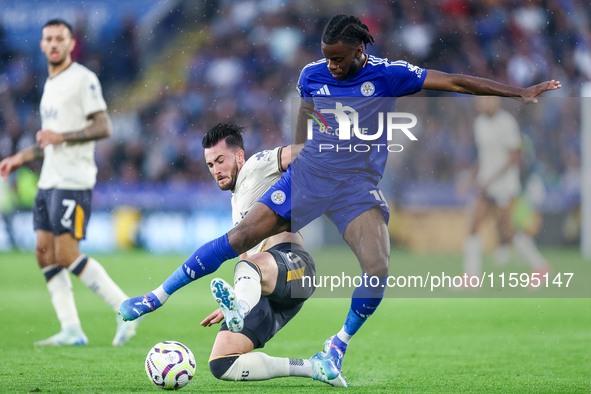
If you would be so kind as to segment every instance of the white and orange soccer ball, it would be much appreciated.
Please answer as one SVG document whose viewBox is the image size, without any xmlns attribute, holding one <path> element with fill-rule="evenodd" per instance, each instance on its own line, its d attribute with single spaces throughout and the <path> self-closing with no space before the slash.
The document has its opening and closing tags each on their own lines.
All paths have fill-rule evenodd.
<svg viewBox="0 0 591 394">
<path fill-rule="evenodd" d="M 189 383 L 194 376 L 196 365 L 195 359 L 190 349 L 179 342 L 173 341 L 165 341 L 157 344 L 150 350 L 146 358 L 145 365 L 146 372 L 150 380 L 157 386 L 167 390 L 180 389 Z"/>
</svg>

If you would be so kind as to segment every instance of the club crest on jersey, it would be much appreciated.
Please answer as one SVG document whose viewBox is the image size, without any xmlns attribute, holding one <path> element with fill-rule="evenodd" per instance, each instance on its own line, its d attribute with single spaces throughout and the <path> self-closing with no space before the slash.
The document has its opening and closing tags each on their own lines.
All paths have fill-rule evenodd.
<svg viewBox="0 0 591 394">
<path fill-rule="evenodd" d="M 276 204 L 279 205 L 283 204 L 286 200 L 286 195 L 284 191 L 278 190 L 279 191 L 275 191 L 271 196 L 271 200 Z"/>
<path fill-rule="evenodd" d="M 375 92 L 375 87 L 373 83 L 369 81 L 367 81 L 362 84 L 360 88 L 361 94 L 366 97 L 372 96 Z"/>
</svg>

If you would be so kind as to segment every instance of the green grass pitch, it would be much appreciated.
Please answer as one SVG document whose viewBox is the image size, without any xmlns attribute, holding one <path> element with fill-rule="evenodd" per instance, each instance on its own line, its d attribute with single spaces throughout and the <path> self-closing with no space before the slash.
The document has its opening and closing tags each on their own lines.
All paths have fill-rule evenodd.
<svg viewBox="0 0 591 394">
<path fill-rule="evenodd" d="M 350 382 L 349 392 L 448 393 L 591 393 L 591 303 L 589 299 L 524 299 L 430 298 L 398 299 L 387 298 L 354 339 L 345 358 L 343 372 Z M 277 379 L 264 382 L 221 382 L 211 376 L 207 363 L 217 329 L 199 327 L 200 321 L 217 306 L 209 292 L 209 277 L 192 284 L 171 297 L 166 306 L 145 319 L 135 338 L 123 348 L 113 348 L 110 344 L 115 331 L 114 312 L 75 278 L 72 278 L 78 308 L 83 327 L 89 339 L 89 345 L 84 347 L 34 348 L 33 342 L 47 337 L 59 331 L 59 325 L 49 299 L 43 277 L 31 253 L 0 253 L 0 392 L 98 393 L 103 392 L 162 392 L 146 378 L 143 362 L 148 351 L 155 343 L 165 340 L 177 340 L 188 346 L 196 356 L 197 370 L 193 380 L 182 392 L 317 392 L 321 390 L 341 391 L 310 379 L 296 378 Z M 268 343 L 264 350 L 269 355 L 306 359 L 320 350 L 325 339 L 339 330 L 349 308 L 349 300 L 316 298 L 307 302 L 300 314 Z M 95 256 L 130 297 L 140 295 L 158 286 L 184 260 L 184 256 L 157 256 L 137 251 Z M 325 259 L 351 259 L 351 252 L 344 248 L 317 253 L 317 264 L 321 265 Z M 582 259 L 576 250 L 545 250 L 545 254 L 553 261 Z M 392 268 L 397 261 L 414 258 L 407 251 L 393 251 Z M 215 275 L 230 279 L 234 263 L 226 263 Z M 460 261 L 458 256 L 431 256 L 435 259 Z"/>
</svg>

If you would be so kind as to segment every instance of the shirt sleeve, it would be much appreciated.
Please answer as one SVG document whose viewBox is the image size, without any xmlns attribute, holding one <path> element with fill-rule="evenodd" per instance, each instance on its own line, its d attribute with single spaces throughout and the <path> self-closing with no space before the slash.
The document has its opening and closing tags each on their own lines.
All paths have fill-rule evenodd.
<svg viewBox="0 0 591 394">
<path fill-rule="evenodd" d="M 384 65 L 384 72 L 387 79 L 390 91 L 392 97 L 398 97 L 413 94 L 421 90 L 427 74 L 427 70 L 411 64 L 405 61 L 397 61 L 393 62 L 389 62 Z"/>
<path fill-rule="evenodd" d="M 311 97 L 311 95 L 309 92 L 306 69 L 303 69 L 300 74 L 297 85 L 296 84 L 296 89 L 300 97 L 303 98 Z"/>
<path fill-rule="evenodd" d="M 102 89 L 99 81 L 96 75 L 92 72 L 88 72 L 82 77 L 80 85 L 80 93 L 81 103 L 83 111 L 86 116 L 96 112 L 105 111 L 107 107 L 102 94 Z"/>
<path fill-rule="evenodd" d="M 261 151 L 252 156 L 248 161 L 251 168 L 252 173 L 258 177 L 264 178 L 282 173 L 280 158 L 283 147 L 279 147 L 272 150 Z"/>
</svg>

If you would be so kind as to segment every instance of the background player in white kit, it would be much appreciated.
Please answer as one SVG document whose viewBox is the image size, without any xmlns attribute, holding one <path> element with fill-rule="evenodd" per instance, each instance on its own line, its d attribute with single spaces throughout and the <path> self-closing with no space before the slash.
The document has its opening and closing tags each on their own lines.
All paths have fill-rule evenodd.
<svg viewBox="0 0 591 394">
<path fill-rule="evenodd" d="M 235 288 L 218 277 L 212 281 L 212 291 L 221 308 L 208 316 L 200 325 L 208 327 L 225 319 L 213 347 L 209 362 L 211 372 L 217 379 L 234 381 L 245 380 L 263 380 L 280 377 L 295 376 L 312 378 L 336 386 L 348 386 L 342 375 L 330 381 L 320 372 L 321 359 L 317 354 L 309 360 L 271 357 L 261 352 L 250 352 L 257 348 L 261 348 L 300 311 L 306 299 L 312 295 L 314 287 L 304 287 L 302 277 L 315 275 L 315 265 L 313 259 L 303 248 L 303 239 L 300 233 L 283 232 L 268 238 L 262 240 L 255 247 L 240 255 L 240 260 L 236 265 L 234 279 Z M 246 162 L 242 135 L 243 128 L 234 124 L 219 124 L 208 131 L 203 140 L 206 162 L 220 189 L 232 191 L 232 219 L 236 226 L 264 193 L 278 180 L 299 151 L 301 145 L 282 147 L 257 153 Z"/>
<path fill-rule="evenodd" d="M 478 97 L 475 102 L 480 113 L 475 122 L 475 141 L 478 153 L 478 164 L 473 173 L 478 187 L 478 196 L 471 210 L 469 228 L 470 234 L 464 245 L 464 272 L 471 276 L 480 276 L 482 272 L 482 243 L 477 233 L 479 225 L 488 214 L 492 214 L 496 219 L 501 245 L 497 251 L 501 260 L 506 260 L 510 242 L 529 264 L 533 272 L 546 273 L 551 267 L 538 250 L 530 236 L 521 231 L 515 231 L 511 218 L 514 204 L 521 191 L 519 172 L 519 164 L 522 142 L 518 123 L 512 115 L 501 108 L 501 101 L 499 97 Z"/>
<path fill-rule="evenodd" d="M 71 26 L 63 20 L 55 19 L 47 22 L 42 31 L 41 50 L 47 56 L 49 76 L 45 84 L 40 106 L 42 129 L 36 133 L 36 145 L 7 158 L 0 162 L 0 175 L 5 179 L 25 162 L 43 158 L 43 164 L 38 185 L 39 189 L 34 206 L 34 228 L 36 232 L 36 258 L 45 276 L 52 303 L 61 324 L 61 331 L 49 338 L 35 343 L 35 345 L 86 345 L 88 340 L 82 329 L 75 304 L 69 271 L 78 276 L 81 281 L 104 300 L 116 313 L 121 302 L 128 297 L 114 282 L 99 262 L 79 252 L 79 239 L 84 239 L 90 214 L 92 190 L 96 181 L 97 168 L 94 159 L 94 141 L 111 135 L 111 125 L 98 77 L 85 67 L 72 61 L 71 53 L 75 45 Z M 137 324 L 125 322 L 116 314 L 118 327 L 112 345 L 123 346 L 135 333 Z"/>
</svg>

